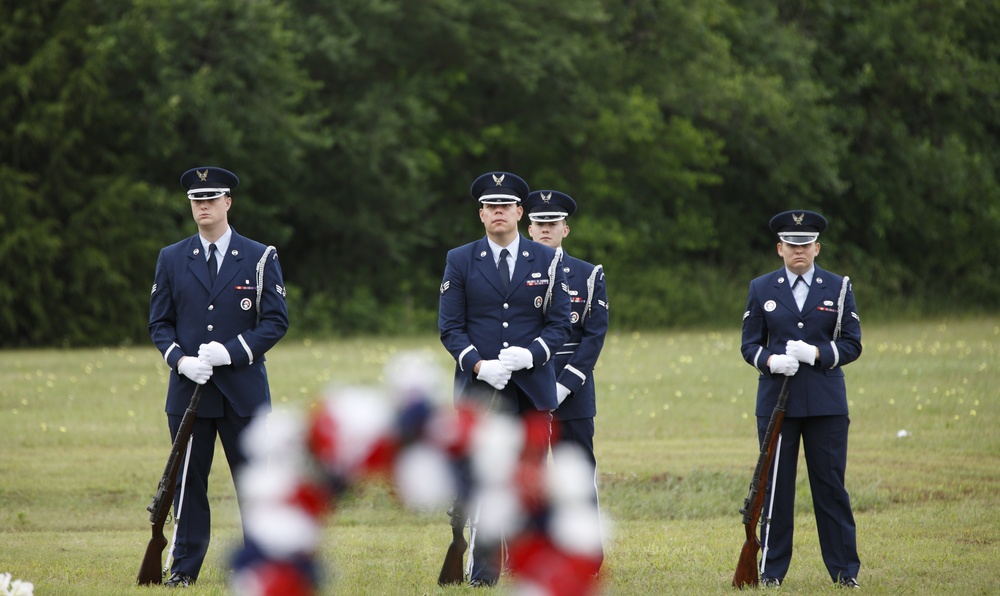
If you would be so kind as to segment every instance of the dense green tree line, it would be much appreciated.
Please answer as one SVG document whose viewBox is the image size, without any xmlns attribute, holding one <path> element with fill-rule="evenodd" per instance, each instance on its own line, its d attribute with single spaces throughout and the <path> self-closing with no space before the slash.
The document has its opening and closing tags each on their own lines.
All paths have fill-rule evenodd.
<svg viewBox="0 0 1000 596">
<path fill-rule="evenodd" d="M 581 203 L 567 247 L 574 255 L 606 265 L 615 324 L 618 328 L 738 323 L 749 278 L 779 266 L 766 224 L 772 213 L 789 208 L 818 209 L 831 220 L 820 261 L 854 279 L 862 314 L 987 308 L 1000 300 L 1000 40 L 1000 4 L 989 2 L 765 0 L 426 0 L 291 0 L 2 0 L 0 18 L 0 346 L 73 345 L 145 341 L 149 289 L 158 248 L 195 232 L 178 174 L 197 165 L 220 165 L 241 176 L 230 221 L 240 232 L 278 247 L 288 287 L 293 330 L 306 333 L 402 332 L 433 329 L 446 249 L 483 235 L 468 186 L 477 175 L 494 168 L 515 171 L 534 188 L 560 188 Z"/>
</svg>

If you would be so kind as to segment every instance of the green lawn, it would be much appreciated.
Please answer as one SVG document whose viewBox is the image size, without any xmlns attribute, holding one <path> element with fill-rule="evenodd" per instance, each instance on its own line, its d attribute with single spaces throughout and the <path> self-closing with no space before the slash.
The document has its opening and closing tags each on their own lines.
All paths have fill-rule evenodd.
<svg viewBox="0 0 1000 596">
<path fill-rule="evenodd" d="M 1000 416 L 997 397 L 1000 378 L 1000 318 L 864 326 L 864 355 L 846 369 L 852 412 L 851 442 L 847 481 L 857 518 L 862 569 L 859 580 L 867 592 L 988 594 L 1000 592 Z M 597 437 L 602 506 L 614 529 L 606 539 L 605 594 L 727 594 L 744 535 L 739 510 L 758 455 L 753 414 L 756 374 L 739 356 L 739 327 L 725 331 L 611 334 L 599 365 Z M 167 370 L 152 345 L 111 349 L 0 351 L 0 571 L 35 584 L 35 594 L 140 594 L 159 589 L 133 586 L 149 534 L 147 507 L 170 449 L 163 408 Z M 327 524 L 322 556 L 329 578 L 326 592 L 349 594 L 459 594 L 467 587 L 440 589 L 435 582 L 451 534 L 444 513 L 432 515 L 399 511 L 385 487 L 370 484 L 345 499 Z M 384 363 L 397 351 L 426 348 L 449 370 L 450 360 L 435 336 L 417 339 L 364 339 L 337 341 L 285 341 L 269 354 L 268 367 L 276 407 L 305 408 L 333 384 L 379 384 Z M 205 570 L 190 594 L 227 594 L 227 558 L 239 533 L 232 482 L 224 465 L 217 465 L 212 478 L 214 537 Z M 804 465 L 800 465 L 795 557 L 781 593 L 806 594 L 833 590 L 820 558 Z M 503 581 L 495 593 L 511 592 Z"/>
</svg>

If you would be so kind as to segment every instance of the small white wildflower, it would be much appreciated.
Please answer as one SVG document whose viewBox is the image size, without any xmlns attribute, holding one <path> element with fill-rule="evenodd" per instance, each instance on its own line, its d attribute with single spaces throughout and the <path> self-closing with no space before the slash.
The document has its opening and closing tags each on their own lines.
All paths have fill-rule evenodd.
<svg viewBox="0 0 1000 596">
<path fill-rule="evenodd" d="M 12 575 L 9 573 L 0 573 L 0 596 L 33 596 L 33 583 L 20 580 L 12 580 Z"/>
</svg>

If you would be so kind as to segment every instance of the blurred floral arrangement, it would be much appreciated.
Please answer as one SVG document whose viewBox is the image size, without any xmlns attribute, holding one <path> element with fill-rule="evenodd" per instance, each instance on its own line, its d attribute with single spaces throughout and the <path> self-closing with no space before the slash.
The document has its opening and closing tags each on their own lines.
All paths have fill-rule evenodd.
<svg viewBox="0 0 1000 596">
<path fill-rule="evenodd" d="M 34 587 L 33 583 L 24 581 L 19 579 L 12 581 L 12 574 L 8 573 L 0 573 L 0 596 L 33 596 Z"/>
<path fill-rule="evenodd" d="M 469 495 L 464 510 L 473 510 L 472 503 L 488 503 L 494 514 L 476 525 L 477 539 L 507 541 L 506 569 L 516 590 L 531 594 L 559 596 L 596 594 L 602 556 L 600 520 L 596 503 L 590 503 L 587 489 L 594 475 L 581 453 L 578 465 L 548 466 L 549 415 L 515 417 L 452 406 L 450 396 L 441 396 L 443 372 L 426 354 L 404 353 L 387 363 L 384 388 L 350 387 L 329 390 L 308 414 L 276 411 L 249 427 L 242 441 L 249 461 L 237 478 L 242 500 L 246 545 L 234 555 L 231 591 L 252 596 L 309 596 L 326 589 L 316 561 L 323 522 L 341 495 L 353 485 L 377 474 L 389 478 L 403 506 L 417 511 L 447 510 L 459 495 Z M 451 529 L 442 523 L 442 554 Z"/>
</svg>

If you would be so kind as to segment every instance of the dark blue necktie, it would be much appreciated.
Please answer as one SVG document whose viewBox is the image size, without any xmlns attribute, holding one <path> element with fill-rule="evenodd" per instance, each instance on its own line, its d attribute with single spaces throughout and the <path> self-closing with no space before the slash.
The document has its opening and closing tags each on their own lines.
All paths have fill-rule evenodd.
<svg viewBox="0 0 1000 596">
<path fill-rule="evenodd" d="M 508 288 L 510 280 L 510 273 L 507 258 L 510 253 L 506 248 L 502 249 L 498 263 L 498 270 L 503 286 L 504 292 L 506 292 Z"/>
<path fill-rule="evenodd" d="M 800 311 L 802 310 L 805 300 L 809 290 L 809 286 L 802 276 L 798 276 L 792 286 L 793 296 Z M 801 281 L 801 283 L 803 290 L 798 290 Z"/>
<path fill-rule="evenodd" d="M 209 249 L 208 268 L 211 285 L 214 285 L 218 271 L 218 262 L 216 256 L 216 251 L 217 249 L 215 244 L 210 244 Z"/>
</svg>

